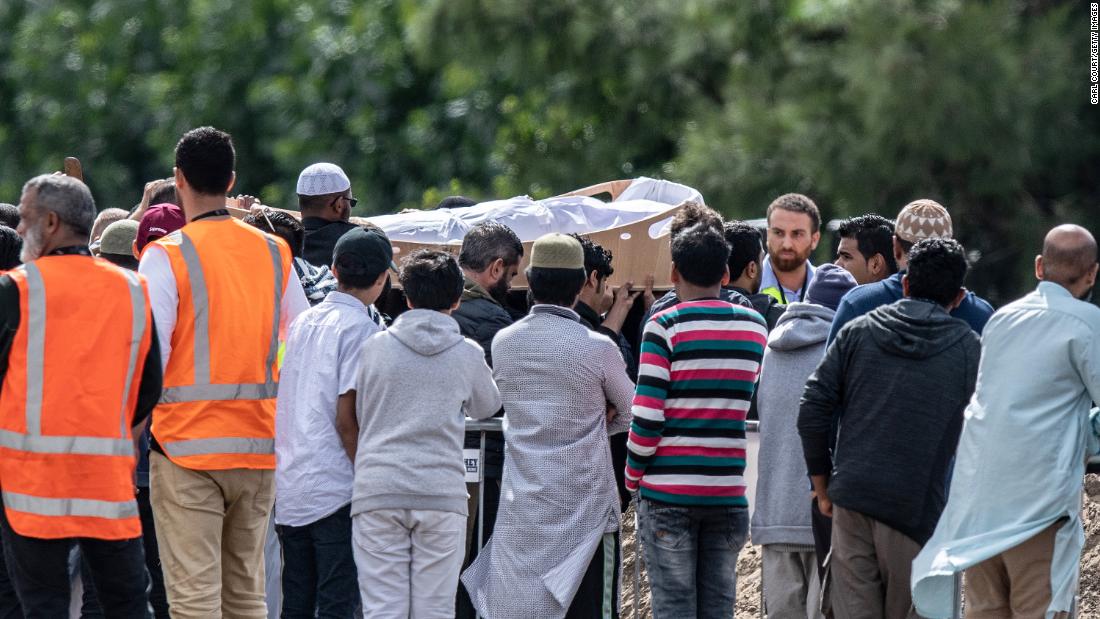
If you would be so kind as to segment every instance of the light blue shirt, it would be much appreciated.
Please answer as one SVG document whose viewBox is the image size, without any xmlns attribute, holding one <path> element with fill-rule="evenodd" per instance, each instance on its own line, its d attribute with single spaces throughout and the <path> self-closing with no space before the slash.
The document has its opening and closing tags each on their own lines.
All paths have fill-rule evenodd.
<svg viewBox="0 0 1100 619">
<path fill-rule="evenodd" d="M 336 427 L 337 403 L 339 396 L 355 389 L 360 367 L 360 351 L 364 342 L 381 328 L 373 321 L 367 306 L 353 296 L 335 290 L 328 293 L 324 301 L 302 313 L 290 326 L 276 403 L 275 444 L 276 460 L 275 483 L 276 495 L 275 520 L 279 525 L 304 526 L 332 514 L 351 502 L 354 476 L 352 464 L 345 451 Z"/>
<path fill-rule="evenodd" d="M 996 312 L 985 327 L 976 390 L 965 414 L 948 501 L 934 534 L 914 561 L 911 580 L 915 609 L 921 616 L 936 619 L 951 617 L 954 574 L 1014 547 L 1031 538 L 1062 518 L 1067 519 L 1057 532 L 1051 567 L 1052 600 L 1046 615 L 1069 611 L 1074 596 L 1084 535 L 1079 518 L 1086 458 L 1097 451 L 1097 437 L 1089 416 L 1092 402 L 1100 402 L 1100 308 L 1076 299 L 1061 285 L 1043 281 L 1034 292 Z"/>
<path fill-rule="evenodd" d="M 775 274 L 770 256 L 766 256 L 763 266 L 760 287 L 760 292 L 768 294 L 784 305 L 804 300 L 805 295 L 810 283 L 813 279 L 816 270 L 814 266 L 809 260 L 805 262 L 807 270 L 803 285 L 797 290 L 790 290 L 780 284 Z"/>
</svg>

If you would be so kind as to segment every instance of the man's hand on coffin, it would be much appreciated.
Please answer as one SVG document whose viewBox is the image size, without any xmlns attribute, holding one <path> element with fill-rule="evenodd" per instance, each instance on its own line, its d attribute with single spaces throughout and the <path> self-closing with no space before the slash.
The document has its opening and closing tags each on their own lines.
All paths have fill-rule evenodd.
<svg viewBox="0 0 1100 619">
<path fill-rule="evenodd" d="M 643 301 L 643 308 L 647 314 L 652 306 L 657 301 L 653 289 L 655 280 L 654 276 L 651 274 L 646 276 L 644 280 Z"/>
<path fill-rule="evenodd" d="M 626 318 L 636 299 L 643 292 L 633 290 L 633 282 L 628 282 L 616 290 L 615 289 L 612 305 L 602 325 L 616 333 L 620 333 Z"/>
<path fill-rule="evenodd" d="M 239 194 L 235 197 L 238 203 L 238 208 L 249 211 L 252 213 L 257 213 L 262 212 L 263 206 L 261 199 L 251 195 Z"/>
</svg>

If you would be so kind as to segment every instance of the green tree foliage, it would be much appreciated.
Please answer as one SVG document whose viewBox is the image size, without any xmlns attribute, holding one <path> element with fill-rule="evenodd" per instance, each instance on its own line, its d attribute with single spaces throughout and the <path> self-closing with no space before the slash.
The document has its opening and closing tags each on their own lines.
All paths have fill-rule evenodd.
<svg viewBox="0 0 1100 619">
<path fill-rule="evenodd" d="M 685 182 L 701 189 L 710 204 L 732 217 L 758 217 L 775 194 L 798 190 L 814 197 L 829 218 L 875 211 L 890 216 L 915 196 L 939 198 L 954 213 L 958 235 L 978 260 L 970 287 L 1002 303 L 1029 286 L 1029 264 L 1045 228 L 1059 221 L 1081 221 L 1100 233 L 1100 121 L 1088 101 L 1087 4 L 1036 0 L 780 0 L 655 2 L 650 0 L 98 0 L 0 1 L 0 200 L 15 201 L 22 181 L 35 173 L 56 170 L 65 154 L 81 157 L 100 207 L 133 205 L 145 180 L 170 174 L 174 143 L 185 129 L 211 123 L 233 133 L 239 151 L 238 191 L 261 195 L 270 204 L 292 207 L 294 179 L 301 168 L 319 159 L 340 162 L 352 177 L 363 215 L 429 205 L 454 192 L 488 199 L 526 193 L 540 198 L 599 181 L 645 174 Z"/>
</svg>

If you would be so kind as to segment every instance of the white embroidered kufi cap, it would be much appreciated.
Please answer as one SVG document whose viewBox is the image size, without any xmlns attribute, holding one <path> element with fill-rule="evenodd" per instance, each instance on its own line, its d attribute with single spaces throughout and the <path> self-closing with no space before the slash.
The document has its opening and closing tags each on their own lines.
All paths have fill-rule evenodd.
<svg viewBox="0 0 1100 619">
<path fill-rule="evenodd" d="M 351 186 L 349 178 L 339 166 L 331 163 L 322 162 L 313 164 L 307 167 L 300 173 L 297 183 L 296 194 L 306 196 L 325 195 L 346 192 Z"/>
</svg>

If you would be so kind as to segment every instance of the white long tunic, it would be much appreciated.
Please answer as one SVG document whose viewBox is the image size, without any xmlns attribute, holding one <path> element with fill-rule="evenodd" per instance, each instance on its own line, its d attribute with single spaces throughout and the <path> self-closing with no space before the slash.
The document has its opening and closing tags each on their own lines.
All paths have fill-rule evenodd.
<svg viewBox="0 0 1100 619">
<path fill-rule="evenodd" d="M 633 389 L 618 347 L 611 340 L 582 326 L 573 311 L 550 305 L 536 305 L 528 316 L 500 332 L 493 341 L 494 376 L 501 393 L 505 412 L 504 431 L 506 446 L 500 505 L 492 537 L 462 578 L 477 611 L 490 619 L 521 617 L 564 617 L 603 534 L 619 530 L 619 501 L 607 436 L 628 430 Z M 606 404 L 614 405 L 619 412 L 610 424 L 606 423 Z"/>
<path fill-rule="evenodd" d="M 1036 291 L 998 311 L 984 329 L 977 387 L 965 414 L 948 500 L 934 533 L 913 563 L 911 581 L 915 608 L 921 616 L 935 619 L 951 617 L 953 600 L 953 575 L 1030 539 L 1061 519 L 1066 519 L 1056 534 L 1050 572 L 1051 601 L 1046 616 L 1069 611 L 1074 595 L 1084 537 L 1079 515 L 1086 458 L 1097 452 L 1096 426 L 1089 423 L 1090 404 L 1100 401 L 1100 308 L 1074 299 L 1064 287 L 1043 281 Z"/>
</svg>

